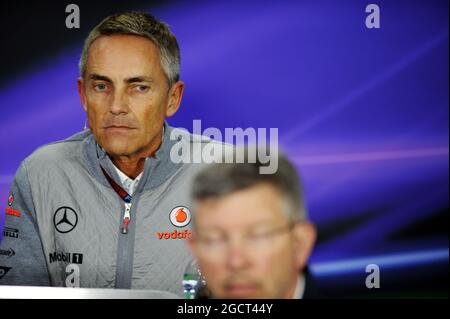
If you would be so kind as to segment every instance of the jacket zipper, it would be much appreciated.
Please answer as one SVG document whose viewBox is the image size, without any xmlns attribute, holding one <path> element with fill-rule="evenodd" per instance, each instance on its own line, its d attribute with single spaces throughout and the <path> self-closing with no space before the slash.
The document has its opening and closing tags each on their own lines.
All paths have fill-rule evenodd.
<svg viewBox="0 0 450 319">
<path fill-rule="evenodd" d="M 131 229 L 132 225 L 132 215 L 134 214 L 134 218 L 136 217 L 135 212 L 135 208 L 136 204 L 139 199 L 140 195 L 136 190 L 131 203 L 125 203 L 125 209 L 123 215 L 121 222 L 121 227 L 118 240 L 119 240 L 119 246 L 117 263 L 116 274 L 116 288 L 129 289 L 131 288 L 131 282 L 129 282 L 132 275 L 132 268 L 133 267 L 129 268 L 130 258 L 132 258 L 134 249 L 130 249 L 131 241 L 135 241 L 134 234 L 134 230 Z M 122 206 L 124 202 L 121 200 Z"/>
<path fill-rule="evenodd" d="M 122 228 L 122 234 L 127 234 L 128 232 L 128 226 L 131 220 L 131 213 L 130 215 L 131 207 L 131 203 L 125 203 L 125 211 L 123 219 Z"/>
<path fill-rule="evenodd" d="M 127 235 L 129 231 L 129 224 L 131 220 L 131 203 L 125 203 L 125 210 L 122 209 L 123 215 L 121 222 L 121 228 L 119 232 L 119 245 L 117 265 L 116 274 L 116 283 L 115 288 L 119 288 L 126 289 L 130 287 L 124 287 L 125 279 L 127 275 L 126 270 L 127 259 L 129 258 L 128 254 L 128 250 L 129 236 Z M 124 202 L 120 199 L 122 207 Z"/>
</svg>

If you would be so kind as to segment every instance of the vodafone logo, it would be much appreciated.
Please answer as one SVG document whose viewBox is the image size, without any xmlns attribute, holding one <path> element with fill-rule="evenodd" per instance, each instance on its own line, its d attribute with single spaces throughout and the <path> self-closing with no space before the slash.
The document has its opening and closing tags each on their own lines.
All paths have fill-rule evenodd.
<svg viewBox="0 0 450 319">
<path fill-rule="evenodd" d="M 190 210 L 186 207 L 182 206 L 178 206 L 173 209 L 170 213 L 169 218 L 172 224 L 177 227 L 184 227 L 190 223 L 191 219 L 191 215 Z"/>
<path fill-rule="evenodd" d="M 191 219 L 191 212 L 187 207 L 183 206 L 178 206 L 171 210 L 169 216 L 170 222 L 175 226 L 180 228 L 186 226 L 190 223 Z M 160 240 L 165 239 L 186 239 L 192 237 L 192 232 L 187 229 L 178 231 L 176 228 L 173 232 L 156 232 L 156 238 Z"/>
</svg>

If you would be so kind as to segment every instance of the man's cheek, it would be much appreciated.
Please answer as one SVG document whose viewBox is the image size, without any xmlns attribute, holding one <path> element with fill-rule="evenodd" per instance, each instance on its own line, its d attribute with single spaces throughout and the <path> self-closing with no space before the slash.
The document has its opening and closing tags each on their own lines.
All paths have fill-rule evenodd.
<svg viewBox="0 0 450 319">
<path fill-rule="evenodd" d="M 103 94 L 94 93 L 89 95 L 87 100 L 89 105 L 91 109 L 98 111 L 105 110 L 107 109 L 110 101 L 111 95 L 109 95 L 105 93 Z"/>
<path fill-rule="evenodd" d="M 92 130 L 98 134 L 100 134 L 101 133 L 99 129 L 101 128 L 101 120 L 98 116 L 95 110 L 90 110 L 92 111 L 88 111 L 88 119 L 89 125 Z"/>
<path fill-rule="evenodd" d="M 214 290 L 221 289 L 225 286 L 226 278 L 226 272 L 218 264 L 217 266 L 213 265 L 200 265 L 200 268 L 203 273 L 206 279 L 206 282 L 209 288 Z"/>
</svg>

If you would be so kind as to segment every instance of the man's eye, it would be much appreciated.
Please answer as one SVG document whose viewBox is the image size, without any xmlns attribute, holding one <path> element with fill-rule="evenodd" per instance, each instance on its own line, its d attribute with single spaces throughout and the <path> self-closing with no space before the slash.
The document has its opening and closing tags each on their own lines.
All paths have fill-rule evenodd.
<svg viewBox="0 0 450 319">
<path fill-rule="evenodd" d="M 149 89 L 149 87 L 144 85 L 139 85 L 134 88 L 139 92 L 144 93 L 148 91 Z"/>
<path fill-rule="evenodd" d="M 201 238 L 201 241 L 206 244 L 209 245 L 215 245 L 220 243 L 224 241 L 223 237 L 219 236 L 208 236 Z"/>
<path fill-rule="evenodd" d="M 249 234 L 248 237 L 252 239 L 258 240 L 265 239 L 271 236 L 272 234 L 271 232 L 267 230 L 262 230 L 264 231 L 257 231 Z"/>
<path fill-rule="evenodd" d="M 103 83 L 99 83 L 94 85 L 94 89 L 97 91 L 105 91 L 107 89 L 107 85 Z"/>
<path fill-rule="evenodd" d="M 267 238 L 269 234 L 266 232 L 261 232 L 259 233 L 253 233 L 248 236 L 249 238 L 254 239 L 262 239 Z"/>
</svg>

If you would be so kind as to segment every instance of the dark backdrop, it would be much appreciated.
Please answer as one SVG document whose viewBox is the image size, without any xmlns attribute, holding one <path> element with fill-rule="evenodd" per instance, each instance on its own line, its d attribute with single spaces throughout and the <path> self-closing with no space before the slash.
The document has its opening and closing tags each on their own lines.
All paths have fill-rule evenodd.
<svg viewBox="0 0 450 319">
<path fill-rule="evenodd" d="M 369 3 L 362 1 L 211 1 L 166 2 L 136 1 L 18 1 L 0 4 L 0 108 L 2 112 L 0 138 L 3 145 L 0 155 L 0 201 L 5 208 L 10 183 L 21 161 L 40 145 L 65 138 L 83 128 L 85 117 L 76 90 L 77 65 L 83 39 L 91 28 L 107 15 L 124 10 L 145 10 L 168 22 L 179 40 L 182 57 L 181 77 L 187 84 L 180 112 L 169 120 L 169 124 L 192 129 L 192 119 L 202 119 L 202 127 L 277 127 L 282 147 L 295 163 L 303 178 L 310 217 L 319 226 L 319 241 L 311 261 L 311 268 L 324 292 L 353 297 L 448 297 L 448 136 L 448 1 L 376 1 L 381 10 L 381 29 L 365 28 L 365 6 Z M 372 262 L 381 267 L 381 289 L 371 291 L 365 287 L 365 266 Z M 73 2 L 79 5 L 81 12 L 81 29 L 65 28 L 65 6 Z M 1 214 L 0 227 L 5 218 Z"/>
</svg>

